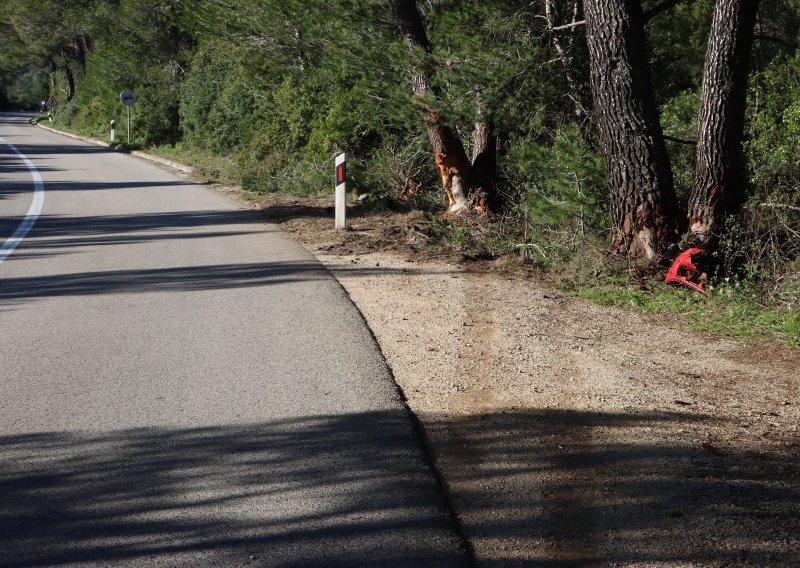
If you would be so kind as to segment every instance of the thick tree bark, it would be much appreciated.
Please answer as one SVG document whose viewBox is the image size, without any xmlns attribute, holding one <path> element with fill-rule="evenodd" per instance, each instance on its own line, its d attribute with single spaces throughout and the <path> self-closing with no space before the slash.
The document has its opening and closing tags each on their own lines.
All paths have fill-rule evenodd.
<svg viewBox="0 0 800 568">
<path fill-rule="evenodd" d="M 610 196 L 611 222 L 610 251 L 617 254 L 653 258 L 662 253 L 675 237 L 676 202 L 671 171 L 653 96 L 650 75 L 645 56 L 645 42 L 641 4 L 639 0 L 584 0 L 590 67 L 590 81 L 594 104 L 594 116 L 602 143 Z"/>
<path fill-rule="evenodd" d="M 744 199 L 746 180 L 745 160 L 742 147 L 748 75 L 758 0 L 717 0 L 705 60 L 701 104 L 698 123 L 697 157 L 693 185 L 689 201 L 689 230 L 684 240 L 686 245 L 697 246 L 712 249 L 718 245 L 726 215 L 735 212 Z"/>
<path fill-rule="evenodd" d="M 497 138 L 493 122 L 483 116 L 479 108 L 479 118 L 474 127 L 472 138 L 472 161 L 470 173 L 472 184 L 470 196 L 470 205 L 473 210 L 485 214 L 499 209 L 501 205 L 496 185 L 497 155 Z"/>
<path fill-rule="evenodd" d="M 445 124 L 440 114 L 430 106 L 431 91 L 429 76 L 423 65 L 412 65 L 411 73 L 414 93 L 426 106 L 425 124 L 443 186 L 447 195 L 449 212 L 456 212 L 468 206 L 468 197 L 470 185 L 470 164 L 460 139 L 456 133 Z M 431 47 L 415 0 L 389 0 L 401 35 L 407 45 L 413 62 L 415 50 L 420 50 L 430 54 Z"/>
</svg>

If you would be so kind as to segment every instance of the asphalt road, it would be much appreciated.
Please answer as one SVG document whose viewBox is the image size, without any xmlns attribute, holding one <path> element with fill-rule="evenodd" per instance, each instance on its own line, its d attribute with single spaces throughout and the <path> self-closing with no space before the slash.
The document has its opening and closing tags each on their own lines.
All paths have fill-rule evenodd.
<svg viewBox="0 0 800 568">
<path fill-rule="evenodd" d="M 0 116 L 0 247 L 15 233 L 35 201 L 33 173 L 9 143 L 32 162 L 44 181 L 44 207 L 27 235 L 0 265 L 0 566 L 294 566 L 317 565 L 410 566 L 463 565 L 468 563 L 411 423 L 372 336 L 342 290 L 315 259 L 276 228 L 224 196 L 151 163 L 31 127 L 24 116 Z"/>
</svg>

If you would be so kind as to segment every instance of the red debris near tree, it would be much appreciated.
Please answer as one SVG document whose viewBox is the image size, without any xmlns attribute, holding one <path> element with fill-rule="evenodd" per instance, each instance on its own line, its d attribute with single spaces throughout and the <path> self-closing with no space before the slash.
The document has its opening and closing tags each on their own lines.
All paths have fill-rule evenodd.
<svg viewBox="0 0 800 568">
<path fill-rule="evenodd" d="M 679 254 L 669 270 L 665 282 L 667 284 L 680 284 L 705 294 L 707 294 L 703 282 L 705 278 L 705 273 L 701 272 L 694 263 L 693 257 L 700 254 L 704 254 L 706 250 L 699 248 L 691 248 Z"/>
</svg>

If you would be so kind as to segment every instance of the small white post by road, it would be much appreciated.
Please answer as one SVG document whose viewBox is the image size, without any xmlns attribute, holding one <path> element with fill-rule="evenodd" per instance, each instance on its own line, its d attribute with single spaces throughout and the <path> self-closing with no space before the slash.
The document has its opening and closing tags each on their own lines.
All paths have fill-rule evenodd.
<svg viewBox="0 0 800 568">
<path fill-rule="evenodd" d="M 340 230 L 346 228 L 346 159 L 344 153 L 336 157 L 335 162 L 335 229 Z"/>
<path fill-rule="evenodd" d="M 112 120 L 111 122 L 110 137 L 112 144 L 115 140 L 116 121 Z"/>
</svg>

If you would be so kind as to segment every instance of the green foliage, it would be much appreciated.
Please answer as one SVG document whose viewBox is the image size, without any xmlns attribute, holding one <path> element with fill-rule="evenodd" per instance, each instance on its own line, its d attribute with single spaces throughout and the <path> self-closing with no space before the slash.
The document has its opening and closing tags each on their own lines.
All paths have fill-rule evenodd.
<svg viewBox="0 0 800 568">
<path fill-rule="evenodd" d="M 691 2 L 682 2 L 673 8 L 657 16 L 646 27 L 654 90 L 657 102 L 663 103 L 685 91 L 694 91 L 700 87 L 706 47 L 714 4 L 714 0 L 696 0 Z M 645 11 L 661 3 L 656 0 L 645 2 Z"/>
<path fill-rule="evenodd" d="M 201 148 L 209 148 L 207 126 L 212 109 L 224 90 L 226 78 L 230 69 L 231 48 L 221 43 L 212 43 L 197 49 L 191 63 L 191 72 L 182 83 L 180 87 L 180 99 L 179 112 L 181 128 L 186 142 Z"/>
<path fill-rule="evenodd" d="M 697 119 L 700 106 L 700 93 L 698 89 L 683 91 L 666 102 L 661 108 L 661 121 L 664 134 L 670 137 L 687 142 L 697 141 Z M 666 144 L 672 166 L 676 195 L 681 202 L 686 202 L 691 190 L 696 157 L 696 144 L 686 143 L 667 140 Z"/>
<path fill-rule="evenodd" d="M 28 65 L 20 69 L 3 74 L 0 80 L 0 84 L 4 85 L 3 94 L 6 103 L 0 104 L 0 108 L 23 110 L 38 110 L 41 102 L 48 99 L 48 88 L 46 75 L 39 69 L 32 65 Z"/>
<path fill-rule="evenodd" d="M 560 227 L 574 231 L 600 231 L 606 220 L 604 201 L 605 176 L 602 157 L 588 146 L 575 125 L 566 125 L 555 132 L 551 139 L 543 137 L 537 140 L 520 139 L 508 150 L 506 167 L 513 172 L 512 183 L 516 182 L 524 192 L 524 200 L 527 206 L 530 225 L 537 227 Z"/>
<path fill-rule="evenodd" d="M 775 191 L 781 191 L 800 184 L 800 51 L 790 57 L 778 57 L 761 73 L 754 76 L 749 94 L 751 102 L 748 125 L 748 159 L 754 183 L 762 195 Z"/>
</svg>

